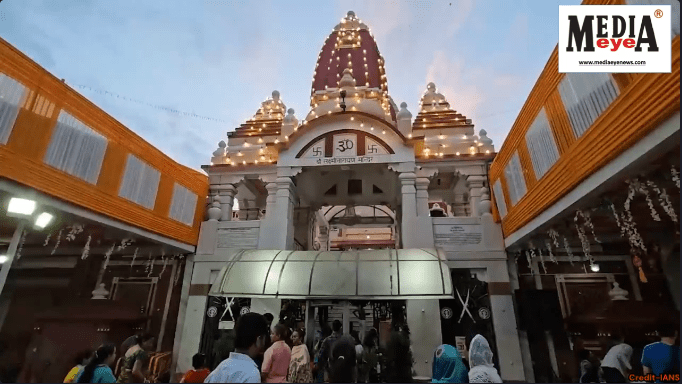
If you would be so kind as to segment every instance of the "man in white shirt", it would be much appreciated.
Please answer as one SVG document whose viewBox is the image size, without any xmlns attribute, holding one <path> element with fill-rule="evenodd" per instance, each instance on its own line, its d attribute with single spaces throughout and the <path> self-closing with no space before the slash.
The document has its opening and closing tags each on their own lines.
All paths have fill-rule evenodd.
<svg viewBox="0 0 682 384">
<path fill-rule="evenodd" d="M 260 383 L 261 376 L 258 368 L 254 360 L 258 355 L 263 353 L 267 335 L 269 332 L 266 319 L 262 315 L 255 313 L 248 313 L 239 317 L 235 326 L 235 351 L 231 353 L 228 358 L 221 362 L 215 370 L 206 378 L 205 383 Z"/>
</svg>

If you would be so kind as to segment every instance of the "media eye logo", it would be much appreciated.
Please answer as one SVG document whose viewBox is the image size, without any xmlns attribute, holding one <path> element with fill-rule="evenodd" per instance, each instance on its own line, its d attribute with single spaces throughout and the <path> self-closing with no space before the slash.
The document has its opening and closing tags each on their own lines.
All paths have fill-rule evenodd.
<svg viewBox="0 0 682 384">
<path fill-rule="evenodd" d="M 640 6 L 636 5 L 615 6 L 611 5 L 559 6 L 559 72 L 565 73 L 576 72 L 586 72 L 667 73 L 671 72 L 671 5 Z"/>
</svg>

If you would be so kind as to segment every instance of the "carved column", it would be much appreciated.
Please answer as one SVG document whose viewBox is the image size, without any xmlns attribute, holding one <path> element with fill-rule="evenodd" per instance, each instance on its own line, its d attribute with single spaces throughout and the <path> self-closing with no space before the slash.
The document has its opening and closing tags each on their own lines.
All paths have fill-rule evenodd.
<svg viewBox="0 0 682 384">
<path fill-rule="evenodd" d="M 479 206 L 481 195 L 481 188 L 483 188 L 486 177 L 481 175 L 469 175 L 466 180 L 469 191 L 469 203 L 471 214 L 471 216 L 480 216 Z"/>
<path fill-rule="evenodd" d="M 415 188 L 416 176 L 414 172 L 404 172 L 399 174 L 399 178 L 401 183 L 401 236 L 403 247 L 408 249 L 416 236 L 415 229 L 417 218 L 417 210 L 416 187 Z"/>
<path fill-rule="evenodd" d="M 218 198 L 219 204 L 220 202 L 221 214 L 220 221 L 231 221 L 235 195 L 237 194 L 237 188 L 232 184 L 227 184 L 218 186 L 214 189 L 218 192 L 219 197 Z"/>
<path fill-rule="evenodd" d="M 291 177 L 278 177 L 275 181 L 267 184 L 268 196 L 266 200 L 266 213 L 260 230 L 259 249 L 268 249 L 294 250 L 294 183 Z"/>
<path fill-rule="evenodd" d="M 430 183 L 430 179 L 423 177 L 417 177 L 416 180 L 416 192 L 417 212 L 417 216 L 422 217 L 430 217 L 428 206 L 428 187 Z"/>
</svg>

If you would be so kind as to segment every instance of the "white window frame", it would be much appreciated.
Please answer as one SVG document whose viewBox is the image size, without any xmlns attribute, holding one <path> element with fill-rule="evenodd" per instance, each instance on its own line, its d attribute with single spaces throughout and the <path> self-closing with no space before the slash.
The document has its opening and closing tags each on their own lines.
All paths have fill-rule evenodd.
<svg viewBox="0 0 682 384">
<path fill-rule="evenodd" d="M 68 113 L 62 110 L 58 118 L 49 143 L 44 159 L 44 163 L 91 184 L 96 184 L 99 176 L 108 144 L 108 139 Z"/>
<path fill-rule="evenodd" d="M 121 184 L 119 192 L 119 196 L 151 210 L 154 208 L 160 180 L 160 172 L 132 154 L 128 154 L 124 175 Z"/>
<path fill-rule="evenodd" d="M 20 109 L 26 101 L 29 92 L 25 85 L 10 77 L 0 72 L 0 144 L 4 145 L 7 144 L 17 118 Z"/>
<path fill-rule="evenodd" d="M 535 174 L 537 180 L 540 180 L 546 173 L 559 159 L 559 151 L 548 119 L 544 107 L 535 119 L 526 133 L 526 143 L 532 163 Z"/>
</svg>

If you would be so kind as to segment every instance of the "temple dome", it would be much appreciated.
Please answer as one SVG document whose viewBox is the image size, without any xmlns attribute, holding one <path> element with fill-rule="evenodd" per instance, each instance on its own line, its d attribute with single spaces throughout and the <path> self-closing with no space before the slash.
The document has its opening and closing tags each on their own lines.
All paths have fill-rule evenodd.
<svg viewBox="0 0 682 384">
<path fill-rule="evenodd" d="M 391 114 L 395 119 L 395 107 L 389 101 L 387 82 L 383 58 L 380 54 L 376 43 L 367 26 L 350 10 L 348 13 L 334 29 L 325 42 L 318 57 L 312 82 L 311 97 L 317 92 L 332 88 L 340 88 L 339 83 L 343 77 L 346 69 L 350 72 L 358 87 L 362 87 L 378 89 L 386 101 L 386 105 L 390 110 Z M 311 107 L 315 102 L 311 98 Z"/>
</svg>

